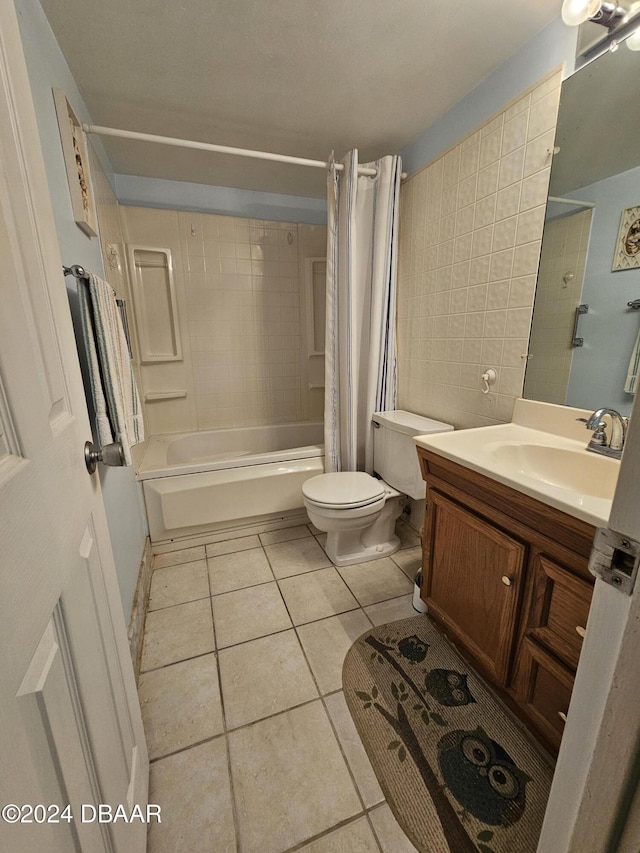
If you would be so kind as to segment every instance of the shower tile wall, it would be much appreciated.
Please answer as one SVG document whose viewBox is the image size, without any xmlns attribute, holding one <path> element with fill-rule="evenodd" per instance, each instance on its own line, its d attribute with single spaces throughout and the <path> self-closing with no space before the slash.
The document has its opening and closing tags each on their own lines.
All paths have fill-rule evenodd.
<svg viewBox="0 0 640 853">
<path fill-rule="evenodd" d="M 126 268 L 122 253 L 124 239 L 119 214 L 119 205 L 99 160 L 92 147 L 89 145 L 90 164 L 92 180 L 92 185 L 96 207 L 96 212 L 99 224 L 100 241 L 106 279 L 115 291 L 118 297 L 129 300 L 129 296 L 126 276 Z"/>
<path fill-rule="evenodd" d="M 589 209 L 546 223 L 541 255 L 535 308 L 531 332 L 531 358 L 528 364 L 525 382 L 525 393 L 528 398 L 551 403 L 565 404 L 574 349 L 571 342 L 576 307 L 580 302 L 584 278 L 592 214 Z"/>
<path fill-rule="evenodd" d="M 515 398 L 521 395 L 542 233 L 561 81 L 558 70 L 404 183 L 401 201 L 398 307 L 399 406 L 449 422 L 460 428 L 510 421 Z M 492 366 L 499 376 L 489 395 L 482 394 L 481 374 Z"/>
<path fill-rule="evenodd" d="M 299 231 L 303 231 L 311 252 L 326 241 L 325 228 L 209 214 L 122 207 L 128 243 L 171 249 L 184 354 L 183 362 L 142 366 L 144 392 L 186 389 L 186 398 L 145 404 L 150 433 L 296 421 L 316 416 L 306 383 L 306 323 L 301 321 L 302 263 L 298 253 Z"/>
</svg>

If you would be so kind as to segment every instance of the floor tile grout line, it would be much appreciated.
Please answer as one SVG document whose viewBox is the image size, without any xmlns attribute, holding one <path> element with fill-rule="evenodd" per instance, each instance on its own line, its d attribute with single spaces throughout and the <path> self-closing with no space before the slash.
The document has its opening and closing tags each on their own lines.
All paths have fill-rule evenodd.
<svg viewBox="0 0 640 853">
<path fill-rule="evenodd" d="M 147 613 L 155 613 L 183 605 L 205 600 L 207 598 L 216 598 L 238 592 L 242 592 L 256 587 L 263 586 L 273 583 L 277 583 L 281 593 L 280 582 L 289 580 L 295 578 L 301 578 L 306 575 L 332 568 L 336 570 L 339 576 L 356 602 L 356 607 L 351 607 L 346 610 L 340 611 L 331 615 L 337 615 L 362 607 L 370 607 L 375 605 L 411 594 L 410 592 L 404 593 L 375 601 L 371 603 L 363 604 L 359 601 L 345 580 L 339 572 L 337 566 L 333 565 L 313 570 L 296 575 L 292 575 L 282 578 L 275 578 L 272 580 L 263 581 L 234 589 L 216 593 L 209 593 L 208 595 L 176 602 L 160 607 L 147 609 Z M 329 617 L 322 616 L 301 624 L 309 624 Z M 410 582 L 412 579 L 403 572 Z"/>
<path fill-rule="evenodd" d="M 160 607 L 153 608 L 148 606 L 147 613 L 154 613 L 169 609 L 174 606 L 178 606 L 182 604 L 186 604 L 198 601 L 204 600 L 211 597 L 209 592 L 207 595 L 185 600 L 185 601 L 176 602 Z"/>
<path fill-rule="evenodd" d="M 341 755 L 357 797 L 363 808 L 366 812 L 366 806 L 363 795 L 358 784 L 353 770 L 347 757 L 341 741 L 338 735 L 337 730 L 324 697 L 320 691 L 319 685 L 317 685 L 320 695 L 320 699 L 326 716 L 337 745 Z M 306 660 L 306 654 L 303 647 L 303 652 Z M 299 640 L 301 647 L 303 646 L 300 640 Z"/>
<path fill-rule="evenodd" d="M 223 731 L 218 733 L 173 750 L 165 754 L 154 756 L 153 758 L 149 758 L 149 764 L 152 765 L 164 760 L 183 753 L 191 749 L 196 748 L 222 738 L 226 738 L 226 733 Z"/>
<path fill-rule="evenodd" d="M 217 651 L 214 646 L 213 649 L 173 661 L 168 662 L 161 665 L 140 671 L 140 677 L 145 674 L 162 670 L 175 665 L 195 660 L 206 656 L 212 654 L 217 657 Z"/>
<path fill-rule="evenodd" d="M 233 589 L 227 590 L 220 592 L 211 593 L 211 598 L 215 598 L 248 589 L 256 587 L 265 585 L 269 583 L 272 583 L 277 579 L 273 578 L 272 580 L 262 581 Z"/>
<path fill-rule="evenodd" d="M 380 853 L 384 853 L 383 847 L 381 842 L 376 831 L 375 826 L 371 817 L 371 813 L 372 809 L 367 810 L 366 816 L 367 822 L 370 829 L 374 838 L 376 844 Z M 375 808 L 386 803 L 386 799 L 382 804 L 378 804 L 373 808 Z"/>
<path fill-rule="evenodd" d="M 335 566 L 332 565 L 326 568 L 332 568 L 344 583 L 356 606 L 347 608 L 343 610 L 333 613 L 329 617 L 325 616 L 318 617 L 317 619 L 312 619 L 305 622 L 298 623 L 299 626 L 306 624 L 311 624 L 333 616 L 341 615 L 344 613 L 351 612 L 361 607 L 360 604 L 344 580 L 340 575 Z M 277 580 L 278 585 L 281 595 L 286 602 L 285 596 L 279 584 L 283 581 L 287 581 L 295 577 L 303 577 L 303 575 L 299 575 L 297 576 L 291 576 L 286 578 L 282 578 Z M 293 621 L 293 617 L 290 615 L 293 625 L 297 624 Z M 322 571 L 320 568 L 316 571 Z M 311 572 L 307 572 L 306 574 L 311 574 Z"/>
<path fill-rule="evenodd" d="M 299 626 L 294 626 L 294 630 L 302 653 L 312 678 L 333 734 L 353 785 L 357 796 L 364 809 L 365 807 L 364 800 L 351 767 L 348 761 L 338 735 L 316 676 L 312 668 L 304 646 L 297 630 Z M 371 622 L 368 616 L 361 607 L 360 607 L 366 619 Z M 287 606 L 287 612 L 289 611 Z"/>
<path fill-rule="evenodd" d="M 353 771 L 347 758 L 332 718 L 329 712 L 326 701 L 314 672 L 312 668 L 298 631 L 299 626 L 294 626 L 294 630 L 301 650 L 320 698 L 325 713 L 342 757 L 356 794 L 364 809 L 366 808 L 363 797 L 354 775 Z M 373 624 L 371 620 L 361 606 L 355 610 L 361 610 L 364 615 L 366 620 Z M 291 615 L 287 606 L 287 608 L 291 619 Z"/>
<path fill-rule="evenodd" d="M 352 774 L 351 774 L 356 790 L 363 806 L 363 810 L 300 842 L 292 847 L 286 849 L 285 853 L 293 853 L 306 845 L 330 834 L 336 830 L 355 822 L 363 817 L 368 817 L 370 813 L 384 806 L 388 801 L 383 800 L 371 806 L 366 806 L 361 796 Z M 228 740 L 227 732 L 221 732 L 217 734 L 151 759 L 148 764 L 153 765 L 201 746 L 224 738 L 226 743 L 227 755 L 229 759 Z M 301 707 L 312 704 L 319 700 L 315 698 L 285 711 L 278 712 L 260 720 L 242 726 L 230 731 L 234 733 L 260 722 L 271 719 Z M 340 742 L 335 731 L 329 711 L 325 708 L 328 717 L 338 744 L 341 748 Z M 368 820 L 376 841 L 381 849 L 372 821 Z M 228 767 L 232 792 L 231 773 L 230 761 Z M 340 749 L 349 770 L 350 769 L 344 752 Z M 326 696 L 335 695 L 343 691 L 336 691 Z"/>
<path fill-rule="evenodd" d="M 282 539 L 278 541 L 274 542 L 263 542 L 261 537 L 265 534 L 258 534 L 261 542 L 262 546 L 280 544 L 286 542 L 291 542 L 298 541 L 311 538 L 314 538 L 312 533 L 309 530 L 308 535 L 298 536 L 286 539 Z"/>
<path fill-rule="evenodd" d="M 152 566 L 152 574 L 156 569 L 167 568 L 173 568 L 190 563 L 211 558 L 206 553 L 206 546 L 220 544 L 223 542 L 232 542 L 243 537 L 233 537 L 229 539 L 220 540 L 220 542 L 207 543 L 203 545 L 189 546 L 195 548 L 205 548 L 203 556 L 186 560 L 176 563 L 172 563 L 162 566 Z M 415 547 L 420 547 L 420 541 L 413 544 L 401 545 L 397 553 Z M 311 536 L 317 540 L 325 534 L 321 531 L 315 534 L 310 530 Z M 169 551 L 158 554 L 153 554 L 154 562 L 157 557 L 161 557 L 174 552 Z M 251 548 L 243 549 L 236 551 L 231 551 L 227 553 L 239 553 L 243 550 L 251 550 Z M 246 534 L 249 535 L 255 535 L 259 537 L 263 534 Z M 297 541 L 295 539 L 282 541 Z M 213 556 L 227 556 L 223 554 Z M 318 543 L 322 549 L 322 545 L 319 541 Z M 309 524 L 305 525 L 309 530 Z M 288 528 L 277 528 L 283 530 Z M 299 537 L 302 539 L 307 537 Z M 260 547 L 263 547 L 262 542 Z M 279 543 L 271 543 L 274 544 L 281 544 Z M 415 535 L 418 536 L 417 532 Z"/>
<path fill-rule="evenodd" d="M 320 622 L 360 610 L 364 612 L 368 620 L 372 621 L 367 613 L 365 608 L 373 607 L 384 603 L 409 596 L 411 592 L 376 601 L 370 604 L 363 605 L 358 602 L 357 606 L 352 608 L 298 624 L 293 623 L 287 627 L 225 646 L 219 647 L 217 644 L 217 639 L 215 631 L 215 618 L 214 621 L 214 648 L 210 650 L 162 664 L 158 666 L 140 671 L 140 676 L 149 672 L 154 672 L 174 665 L 193 660 L 211 654 L 218 656 L 219 652 L 262 639 L 294 629 L 303 628 L 308 625 L 316 624 Z M 286 602 L 284 602 L 289 618 L 291 618 Z M 252 589 L 254 587 L 244 587 L 242 590 Z M 267 585 L 261 583 L 253 586 L 262 586 Z M 211 600 L 219 596 L 210 596 Z M 171 606 L 181 606 L 178 604 Z M 171 608 L 161 608 L 164 610 Z"/>
<path fill-rule="evenodd" d="M 226 729 L 225 735 L 233 735 L 250 727 L 266 721 L 272 720 L 289 712 L 312 704 L 319 701 L 322 697 L 319 695 L 310 698 L 284 709 L 271 713 L 266 716 L 249 721 L 237 726 Z"/>
<path fill-rule="evenodd" d="M 301 644 L 300 640 L 296 632 L 296 638 L 298 642 L 314 686 L 318 694 L 318 696 L 292 707 L 300 707 L 302 706 L 318 700 L 321 696 L 318 686 Z M 234 732 L 264 720 L 273 718 L 289 711 L 292 708 L 288 708 L 263 718 L 249 722 L 231 730 Z M 292 621 L 290 613 L 286 603 L 283 598 L 284 606 L 287 612 L 288 618 Z M 265 550 L 265 556 L 271 570 L 273 570 L 268 555 Z M 289 630 L 295 630 L 292 622 L 292 627 L 276 633 L 284 633 Z M 278 587 L 278 590 L 282 599 L 282 595 Z M 246 643 L 240 643 L 236 645 L 243 645 Z M 272 634 L 265 636 L 274 636 Z M 263 639 L 262 637 L 254 639 Z M 221 685 L 221 692 L 222 690 L 222 683 Z M 225 726 L 226 724 L 226 717 L 225 719 Z M 252 641 L 248 640 L 247 643 Z"/>
<path fill-rule="evenodd" d="M 371 813 L 389 804 L 386 799 L 368 809 L 366 817 L 377 844 L 381 853 L 385 853 L 384 847 L 371 817 Z M 396 819 L 392 812 L 392 816 Z M 408 836 L 407 839 L 409 842 Z"/>
<path fill-rule="evenodd" d="M 225 652 L 238 647 L 247 645 L 250 643 L 259 641 L 285 633 L 292 630 L 294 626 L 291 625 L 284 628 L 265 634 L 247 639 L 227 646 L 222 647 L 217 651 L 221 652 Z"/>
<path fill-rule="evenodd" d="M 241 852 L 240 831 L 240 826 L 232 772 L 232 766 L 229 740 L 227 735 L 228 731 L 219 655 L 216 653 L 216 673 L 217 677 L 224 739 L 230 797 L 232 815 L 237 853 Z M 214 613 L 213 612 L 213 597 L 211 594 L 211 580 L 207 564 L 207 576 L 210 594 L 209 598 L 214 639 L 214 645 L 217 650 L 217 640 Z"/>
<path fill-rule="evenodd" d="M 331 827 L 298 843 L 291 847 L 285 849 L 282 853 L 295 853 L 308 845 L 313 843 L 329 835 L 335 831 L 351 824 L 367 815 L 367 809 L 337 823 Z"/>
</svg>

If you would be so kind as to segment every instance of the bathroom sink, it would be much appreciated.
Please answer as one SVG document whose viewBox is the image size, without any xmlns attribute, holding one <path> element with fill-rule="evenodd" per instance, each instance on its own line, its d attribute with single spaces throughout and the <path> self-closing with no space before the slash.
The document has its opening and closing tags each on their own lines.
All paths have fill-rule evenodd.
<svg viewBox="0 0 640 853">
<path fill-rule="evenodd" d="M 612 499 L 620 466 L 615 460 L 584 451 L 533 443 L 505 442 L 485 448 L 503 470 L 511 470 L 515 473 L 551 486 L 580 494 L 608 500 Z"/>
<path fill-rule="evenodd" d="M 586 451 L 588 436 L 578 418 L 588 417 L 590 413 L 580 409 L 519 399 L 516 404 L 512 423 L 458 430 L 448 433 L 414 437 L 418 446 L 444 457 L 598 527 L 607 525 L 620 467 L 618 460 Z"/>
</svg>

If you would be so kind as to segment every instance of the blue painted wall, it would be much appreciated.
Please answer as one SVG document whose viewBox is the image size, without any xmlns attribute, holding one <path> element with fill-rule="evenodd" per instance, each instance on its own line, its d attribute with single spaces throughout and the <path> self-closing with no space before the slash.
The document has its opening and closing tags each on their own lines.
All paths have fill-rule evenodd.
<svg viewBox="0 0 640 853">
<path fill-rule="evenodd" d="M 100 275 L 105 275 L 98 238 L 88 238 L 76 225 L 73 216 L 56 115 L 51 91 L 53 86 L 64 91 L 76 114 L 83 121 L 92 121 L 40 5 L 36 0 L 15 0 L 38 124 L 45 165 L 62 259 L 66 265 L 80 264 Z M 125 617 L 129 617 L 147 530 L 140 487 L 131 468 L 105 468 L 100 465 L 100 478 Z M 67 287 L 72 307 L 76 298 L 75 281 L 67 278 Z"/>
<path fill-rule="evenodd" d="M 117 174 L 115 178 L 116 196 L 121 204 L 146 207 L 194 211 L 258 219 L 313 224 L 326 224 L 326 200 L 273 193 L 258 192 L 240 189 Z"/>
<path fill-rule="evenodd" d="M 584 338 L 584 347 L 574 350 L 567 397 L 567 405 L 586 408 L 605 406 L 617 409 L 624 414 L 630 414 L 634 398 L 623 390 L 632 351 L 640 329 L 640 312 L 627 308 L 627 302 L 640 298 L 640 269 L 611 271 L 622 211 L 640 204 L 640 167 L 628 171 L 577 190 L 566 196 L 595 203 L 581 301 L 589 305 L 589 313 L 581 319 L 580 333 Z"/>
<path fill-rule="evenodd" d="M 566 77 L 573 72 L 578 28 L 566 27 L 558 17 L 461 100 L 442 117 L 431 125 L 401 151 L 404 170 L 411 174 L 434 159 L 463 138 L 548 73 L 564 63 Z"/>
</svg>

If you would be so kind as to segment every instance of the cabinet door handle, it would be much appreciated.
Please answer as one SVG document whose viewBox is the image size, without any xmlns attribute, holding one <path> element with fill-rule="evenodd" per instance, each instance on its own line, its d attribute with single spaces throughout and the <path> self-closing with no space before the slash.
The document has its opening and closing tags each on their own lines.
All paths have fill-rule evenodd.
<svg viewBox="0 0 640 853">
<path fill-rule="evenodd" d="M 578 635 L 582 638 L 584 638 L 586 633 L 586 629 L 584 627 L 580 626 L 576 626 L 575 630 Z"/>
<path fill-rule="evenodd" d="M 559 710 L 558 715 L 563 722 L 566 723 L 567 721 L 567 717 L 566 713 L 560 711 Z"/>
<path fill-rule="evenodd" d="M 513 583 L 512 582 L 511 580 L 508 576 L 504 575 L 506 576 L 502 576 L 501 580 L 504 585 L 509 586 Z"/>
</svg>

